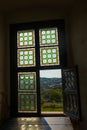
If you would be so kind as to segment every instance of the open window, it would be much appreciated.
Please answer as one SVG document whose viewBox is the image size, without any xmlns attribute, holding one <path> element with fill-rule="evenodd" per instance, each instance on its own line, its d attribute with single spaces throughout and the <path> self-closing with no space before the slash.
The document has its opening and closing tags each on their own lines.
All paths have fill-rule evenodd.
<svg viewBox="0 0 87 130">
<path fill-rule="evenodd" d="M 45 102 L 44 106 L 49 105 L 49 104 L 53 106 L 53 102 L 54 103 L 55 109 L 59 110 L 59 106 L 64 108 L 64 111 L 67 111 L 68 115 L 74 115 L 74 113 L 74 111 L 76 116 L 78 116 L 77 110 L 73 110 L 78 106 L 77 97 L 77 76 L 72 76 L 76 74 L 77 73 L 72 72 L 68 72 L 69 74 L 64 70 L 62 71 L 63 68 L 67 66 L 66 50 L 65 39 L 65 33 L 64 28 L 65 30 L 64 20 L 53 20 L 55 21 L 36 22 L 21 24 L 16 24 L 10 25 L 10 44 L 11 66 L 11 115 L 14 116 L 40 116 L 43 114 L 42 113 L 46 115 L 45 109 L 41 103 Z M 72 95 L 68 95 L 69 90 L 66 92 L 67 88 L 66 87 L 66 83 L 68 87 L 70 86 L 72 90 L 74 86 L 74 91 L 70 90 L 71 94 Z M 43 72 L 46 76 L 45 76 L 43 80 L 45 80 L 45 84 L 41 86 L 42 81 L 41 77 L 43 74 L 42 75 Z M 55 76 L 57 75 L 58 76 L 59 71 L 62 72 L 61 76 L 59 78 Z M 46 79 L 45 77 L 48 75 L 48 72 L 51 77 L 51 79 Z M 50 116 L 53 112 L 47 112 Z M 62 95 L 62 91 L 63 89 L 64 96 Z M 61 88 L 61 86 L 63 80 L 63 84 Z M 55 117 L 57 113 L 54 113 Z M 59 94 L 62 98 L 60 99 Z M 70 82 L 66 81 L 68 79 Z M 72 112 L 73 114 L 68 114 Z M 53 82 L 53 78 L 55 78 L 54 80 Z M 46 108 L 47 110 L 48 111 L 48 108 Z M 45 89 L 40 89 L 43 88 Z M 64 106 L 63 104 L 64 101 Z"/>
<path fill-rule="evenodd" d="M 78 67 L 76 66 L 72 68 L 63 69 L 62 72 L 63 89 L 64 106 L 64 111 L 66 114 L 67 115 L 71 118 L 75 120 L 79 120 L 81 119 L 81 115 L 80 102 L 79 83 L 78 71 Z"/>
</svg>

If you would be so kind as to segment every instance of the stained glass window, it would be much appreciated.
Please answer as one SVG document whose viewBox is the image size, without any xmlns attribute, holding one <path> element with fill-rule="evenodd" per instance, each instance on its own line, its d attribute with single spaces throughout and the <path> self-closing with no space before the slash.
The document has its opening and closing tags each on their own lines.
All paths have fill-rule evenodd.
<svg viewBox="0 0 87 130">
<path fill-rule="evenodd" d="M 43 28 L 45 29 L 41 29 L 39 30 L 40 42 L 40 65 L 43 66 L 58 65 L 59 65 L 59 50 L 58 45 L 59 47 L 58 40 L 58 29 L 56 28 Z"/>
<path fill-rule="evenodd" d="M 34 72 L 20 72 L 18 75 L 18 89 L 20 90 L 24 90 L 22 91 L 26 90 L 24 91 L 29 90 L 36 90 L 36 73 Z"/>
<path fill-rule="evenodd" d="M 18 49 L 17 53 L 18 51 L 17 55 L 18 67 L 28 67 L 35 66 L 35 48 L 34 50 L 35 44 L 35 34 L 34 30 L 27 30 L 23 31 L 18 31 L 17 34 L 17 45 Z"/>
<path fill-rule="evenodd" d="M 40 45 L 43 46 L 54 45 L 58 45 L 58 33 L 57 28 L 49 28 L 45 29 L 40 29 L 39 33 L 40 37 Z"/>
<path fill-rule="evenodd" d="M 18 108 L 19 112 L 28 112 L 32 111 L 32 112 L 36 111 L 36 103 L 37 105 L 36 101 L 37 103 L 36 92 L 36 73 L 34 72 L 19 72 L 18 75 L 18 102 L 19 100 Z"/>
<path fill-rule="evenodd" d="M 32 112 L 30 111 L 35 112 L 36 112 L 36 106 L 37 102 L 36 98 L 36 94 L 31 94 L 23 93 L 25 94 L 19 93 L 18 98 L 19 96 L 19 102 L 18 106 L 19 112 L 25 112 L 23 113 L 28 112 Z"/>
<path fill-rule="evenodd" d="M 58 65 L 59 63 L 59 58 L 58 47 L 48 47 L 50 48 L 47 47 L 45 48 L 41 48 L 40 50 L 40 54 L 41 64 L 42 66 L 49 65 Z"/>
<path fill-rule="evenodd" d="M 18 49 L 18 66 L 21 67 L 26 67 L 29 66 L 27 67 L 34 66 L 35 66 L 35 49 L 31 48 L 27 49 Z"/>
<path fill-rule="evenodd" d="M 17 42 L 18 44 L 17 43 L 18 48 L 23 47 L 30 47 L 35 46 L 35 39 L 34 30 L 30 30 L 26 31 L 18 31 L 17 36 Z"/>
<path fill-rule="evenodd" d="M 31 112 L 37 112 L 37 92 L 36 75 L 36 71 L 39 70 L 38 66 L 50 66 L 59 65 L 59 52 L 58 35 L 58 28 L 54 27 L 48 28 L 40 28 L 38 33 L 37 31 L 39 30 L 33 30 L 35 29 L 29 30 L 21 30 L 23 31 L 18 30 L 17 35 L 17 58 L 18 76 L 18 112 L 24 112 L 22 113 Z M 31 67 L 31 72 L 28 71 L 29 68 L 27 67 Z M 35 71 L 34 73 L 32 70 L 33 68 Z M 37 51 L 41 53 L 40 54 L 38 53 L 37 55 Z M 35 34 L 37 33 L 37 37 L 34 36 L 36 36 Z M 36 42 L 38 41 L 39 43 Z M 37 59 L 35 58 L 38 57 Z M 27 69 L 27 73 L 26 71 Z M 40 40 L 37 40 L 38 39 Z M 41 64 L 38 64 L 39 63 Z"/>
</svg>

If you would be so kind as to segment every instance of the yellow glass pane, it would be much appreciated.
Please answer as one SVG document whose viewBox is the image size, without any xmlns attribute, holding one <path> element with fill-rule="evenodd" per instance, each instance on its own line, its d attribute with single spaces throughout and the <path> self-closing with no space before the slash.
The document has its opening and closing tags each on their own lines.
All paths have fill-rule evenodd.
<svg viewBox="0 0 87 130">
<path fill-rule="evenodd" d="M 31 48 L 27 49 L 18 49 L 17 58 L 18 63 L 18 67 L 28 67 L 35 66 L 35 49 Z"/>
<path fill-rule="evenodd" d="M 59 65 L 59 54 L 58 47 L 48 47 L 50 48 L 46 47 L 44 48 L 40 48 L 40 62 L 41 66 L 46 66 L 55 65 Z"/>
<path fill-rule="evenodd" d="M 34 72 L 21 72 L 19 73 L 18 74 L 18 90 L 22 91 L 26 91 L 26 90 L 30 92 L 37 90 L 36 89 L 36 73 Z"/>
<path fill-rule="evenodd" d="M 58 45 L 58 33 L 57 28 L 44 28 L 46 29 L 41 29 L 39 30 L 40 42 L 40 46 L 47 46 L 54 45 Z"/>
<path fill-rule="evenodd" d="M 37 108 L 37 99 L 36 94 L 29 94 L 25 93 L 21 93 L 19 94 L 18 95 L 18 112 L 27 113 L 32 112 L 36 112 Z"/>
<path fill-rule="evenodd" d="M 35 46 L 35 34 L 34 30 L 28 30 L 24 31 L 18 31 L 17 34 L 17 44 L 18 48 L 27 47 L 31 47 Z"/>
</svg>

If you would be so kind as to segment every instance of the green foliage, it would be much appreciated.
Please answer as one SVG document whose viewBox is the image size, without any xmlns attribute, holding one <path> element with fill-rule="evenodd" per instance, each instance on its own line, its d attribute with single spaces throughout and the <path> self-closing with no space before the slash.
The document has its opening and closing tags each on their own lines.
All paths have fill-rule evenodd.
<svg viewBox="0 0 87 130">
<path fill-rule="evenodd" d="M 42 111 L 63 111 L 63 105 L 62 100 L 63 102 L 62 93 L 62 89 L 60 88 L 54 87 L 56 88 L 53 88 L 49 90 L 41 89 L 41 107 Z"/>
<path fill-rule="evenodd" d="M 61 89 L 55 88 L 56 89 L 51 89 L 49 93 L 50 99 L 55 102 L 61 102 L 62 98 L 62 93 Z"/>
</svg>

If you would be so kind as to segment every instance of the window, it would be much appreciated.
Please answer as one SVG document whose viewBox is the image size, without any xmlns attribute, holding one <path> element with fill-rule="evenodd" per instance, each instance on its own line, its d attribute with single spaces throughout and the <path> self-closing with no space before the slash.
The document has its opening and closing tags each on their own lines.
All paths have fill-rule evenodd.
<svg viewBox="0 0 87 130">
<path fill-rule="evenodd" d="M 65 41 L 64 20 L 53 20 L 55 21 L 36 22 L 21 24 L 10 25 L 10 29 L 11 39 L 10 41 L 11 45 L 11 72 L 11 113 L 14 117 L 15 115 L 20 116 L 27 116 L 31 115 L 35 116 L 39 116 L 41 115 L 43 110 L 42 105 L 42 99 L 41 83 L 41 79 L 42 73 L 46 73 L 46 76 L 49 72 L 52 76 L 52 74 L 60 71 L 61 74 L 61 72 L 63 67 L 66 67 L 66 51 L 65 46 L 66 48 Z M 50 96 L 49 92 L 48 95 L 45 95 L 45 101 L 49 101 L 51 104 L 53 100 L 53 98 L 50 102 Z M 60 91 L 59 89 L 57 90 L 57 87 L 51 85 L 54 85 L 52 84 L 49 85 L 55 89 L 49 89 L 52 91 L 57 92 L 55 91 Z M 62 80 L 58 79 L 60 83 L 62 83 Z M 50 82 L 53 82 L 51 76 L 51 78 Z M 55 99 L 56 103 L 59 101 Z M 61 84 L 60 85 L 59 87 L 61 87 Z M 63 103 L 63 98 L 62 101 Z"/>
</svg>

